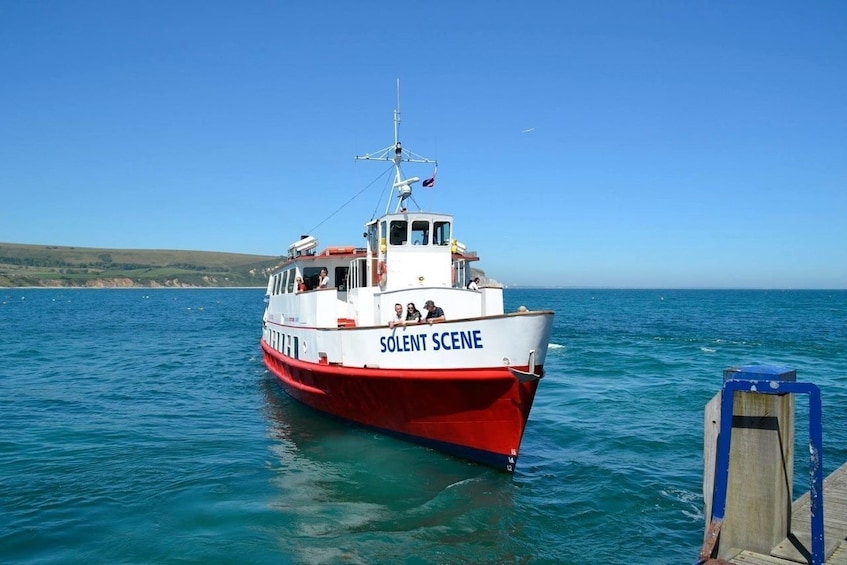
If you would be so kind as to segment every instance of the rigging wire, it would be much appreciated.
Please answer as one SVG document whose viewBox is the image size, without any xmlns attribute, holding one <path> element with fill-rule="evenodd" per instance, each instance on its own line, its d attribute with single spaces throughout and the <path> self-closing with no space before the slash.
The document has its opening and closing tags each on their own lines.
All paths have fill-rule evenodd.
<svg viewBox="0 0 847 565">
<path fill-rule="evenodd" d="M 375 207 L 373 211 L 370 219 L 371 221 L 376 217 L 382 200 L 387 188 L 388 188 L 391 183 L 391 179 L 387 179 L 386 183 L 383 187 L 383 189 L 378 199 L 377 199 Z M 391 168 L 389 168 L 373 181 L 371 184 L 383 176 L 391 170 Z M 390 200 L 391 195 L 390 193 L 388 199 Z"/>
<path fill-rule="evenodd" d="M 375 178 L 347 201 L 311 229 L 306 232 L 310 234 L 316 232 L 314 231 L 329 220 L 363 193 L 380 179 L 393 170 L 393 165 Z M 381 201 L 383 195 L 386 189 L 383 189 L 378 202 Z M 375 212 L 371 219 L 375 216 L 376 210 Z M 379 207 L 379 202 L 376 206 Z"/>
</svg>

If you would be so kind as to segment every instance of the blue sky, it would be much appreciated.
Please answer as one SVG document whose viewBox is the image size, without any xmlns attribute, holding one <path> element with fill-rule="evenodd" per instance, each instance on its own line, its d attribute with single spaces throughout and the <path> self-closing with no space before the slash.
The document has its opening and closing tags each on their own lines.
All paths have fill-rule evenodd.
<svg viewBox="0 0 847 565">
<path fill-rule="evenodd" d="M 416 188 L 415 199 L 422 208 L 455 214 L 455 235 L 483 258 L 477 266 L 505 284 L 633 288 L 847 288 L 847 2 L 714 1 L 546 1 L 310 2 L 264 1 L 27 1 L 0 2 L 0 242 L 90 247 L 204 250 L 279 255 L 301 234 L 312 233 L 325 245 L 362 245 L 362 227 L 380 204 L 382 163 L 355 163 L 353 156 L 391 145 L 397 79 L 401 79 L 401 139 L 407 149 L 440 161 L 435 189 Z M 432 172 L 429 166 L 405 171 L 425 178 Z"/>
</svg>

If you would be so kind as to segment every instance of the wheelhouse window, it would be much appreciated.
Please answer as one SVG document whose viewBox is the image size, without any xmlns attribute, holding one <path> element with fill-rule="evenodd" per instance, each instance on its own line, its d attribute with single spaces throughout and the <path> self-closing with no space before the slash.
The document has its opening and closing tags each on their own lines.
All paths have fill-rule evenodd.
<svg viewBox="0 0 847 565">
<path fill-rule="evenodd" d="M 436 221 L 434 224 L 434 234 L 433 241 L 435 245 L 441 245 L 445 246 L 450 244 L 451 238 L 451 223 L 447 221 Z"/>
<path fill-rule="evenodd" d="M 405 220 L 395 220 L 390 222 L 389 235 L 389 243 L 392 245 L 404 245 L 408 240 L 408 222 Z"/>
<path fill-rule="evenodd" d="M 413 245 L 428 245 L 429 243 L 430 222 L 426 220 L 416 220 L 412 222 L 412 235 L 411 239 Z"/>
</svg>

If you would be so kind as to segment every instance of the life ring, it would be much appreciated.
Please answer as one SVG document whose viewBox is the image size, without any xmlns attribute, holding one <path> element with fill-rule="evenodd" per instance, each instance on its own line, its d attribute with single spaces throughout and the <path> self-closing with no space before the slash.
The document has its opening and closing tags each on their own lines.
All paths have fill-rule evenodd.
<svg viewBox="0 0 847 565">
<path fill-rule="evenodd" d="M 387 281 L 387 265 L 385 261 L 380 261 L 378 265 L 378 278 L 380 286 L 384 286 Z"/>
</svg>

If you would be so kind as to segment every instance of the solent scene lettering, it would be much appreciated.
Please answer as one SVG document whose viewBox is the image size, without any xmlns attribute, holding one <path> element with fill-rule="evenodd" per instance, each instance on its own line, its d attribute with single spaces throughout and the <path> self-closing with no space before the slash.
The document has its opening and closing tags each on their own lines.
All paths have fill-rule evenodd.
<svg viewBox="0 0 847 565">
<path fill-rule="evenodd" d="M 424 333 L 382 336 L 380 340 L 380 353 L 427 351 L 455 350 L 470 349 L 483 349 L 481 330 L 466 330 L 468 331 L 435 332 L 431 334 Z"/>
</svg>

